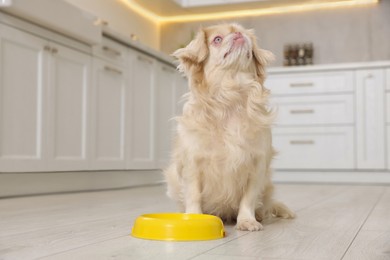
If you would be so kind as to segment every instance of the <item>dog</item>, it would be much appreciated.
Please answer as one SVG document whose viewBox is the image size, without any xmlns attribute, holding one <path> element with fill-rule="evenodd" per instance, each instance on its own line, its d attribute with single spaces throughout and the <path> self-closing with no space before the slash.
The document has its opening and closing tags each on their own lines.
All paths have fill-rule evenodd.
<svg viewBox="0 0 390 260">
<path fill-rule="evenodd" d="M 164 174 L 167 184 L 167 195 L 176 202 L 182 212 L 212 214 L 228 222 L 236 221 L 237 230 L 257 231 L 263 228 L 260 222 L 270 217 L 293 218 L 295 214 L 283 204 L 272 199 L 273 189 L 270 165 L 275 152 L 272 145 L 271 127 L 275 114 L 267 108 L 269 92 L 263 85 L 265 78 L 265 66 L 274 56 L 268 51 L 258 48 L 254 31 L 245 29 L 237 24 L 222 24 L 200 29 L 195 38 L 185 47 L 174 51 L 173 56 L 179 60 L 178 70 L 184 73 L 188 78 L 190 91 L 187 93 L 182 115 L 177 118 L 177 135 L 175 139 L 171 162 Z"/>
</svg>

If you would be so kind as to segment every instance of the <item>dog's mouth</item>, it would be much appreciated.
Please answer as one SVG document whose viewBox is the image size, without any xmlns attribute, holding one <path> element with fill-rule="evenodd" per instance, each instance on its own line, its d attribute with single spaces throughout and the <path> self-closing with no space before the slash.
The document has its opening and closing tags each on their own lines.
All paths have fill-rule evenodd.
<svg viewBox="0 0 390 260">
<path fill-rule="evenodd" d="M 228 50 L 229 51 L 224 54 L 224 59 L 232 52 L 233 48 L 232 47 Z"/>
<path fill-rule="evenodd" d="M 236 33 L 233 38 L 232 41 L 231 45 L 228 51 L 224 54 L 223 58 L 226 59 L 226 57 L 230 55 L 233 51 L 237 49 L 242 48 L 244 47 L 246 43 L 246 39 L 244 37 L 241 33 Z M 250 55 L 249 50 L 246 54 L 247 58 L 250 58 Z"/>
<path fill-rule="evenodd" d="M 233 52 L 234 48 L 233 46 L 224 54 L 223 58 L 226 59 L 227 56 Z M 246 52 L 246 56 L 249 60 L 251 56 L 250 53 L 251 55 L 250 51 L 248 51 Z"/>
</svg>

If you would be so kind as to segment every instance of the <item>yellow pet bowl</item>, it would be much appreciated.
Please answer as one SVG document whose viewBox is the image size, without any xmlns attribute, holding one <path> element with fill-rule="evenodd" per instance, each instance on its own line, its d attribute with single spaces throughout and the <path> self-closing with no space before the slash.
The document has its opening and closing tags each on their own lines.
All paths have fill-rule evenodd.
<svg viewBox="0 0 390 260">
<path fill-rule="evenodd" d="M 132 231 L 132 236 L 137 238 L 154 240 L 177 241 L 211 240 L 216 239 L 223 238 L 225 234 L 223 223 L 221 219 L 215 216 L 203 214 L 166 213 L 156 213 L 152 214 L 147 214 L 139 216 L 135 221 Z"/>
</svg>

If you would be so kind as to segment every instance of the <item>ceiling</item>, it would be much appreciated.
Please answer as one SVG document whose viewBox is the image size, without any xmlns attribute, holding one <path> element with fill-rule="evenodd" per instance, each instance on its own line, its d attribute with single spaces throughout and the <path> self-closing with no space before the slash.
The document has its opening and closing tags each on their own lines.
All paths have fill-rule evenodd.
<svg viewBox="0 0 390 260">
<path fill-rule="evenodd" d="M 258 15 L 270 13 L 284 13 L 290 10 L 295 11 L 301 11 L 322 8 L 329 8 L 341 6 L 350 6 L 360 4 L 376 3 L 379 0 L 120 0 L 125 2 L 129 7 L 133 9 L 133 7 L 150 18 L 160 22 L 172 22 L 186 20 L 198 20 L 215 19 L 242 16 Z"/>
</svg>

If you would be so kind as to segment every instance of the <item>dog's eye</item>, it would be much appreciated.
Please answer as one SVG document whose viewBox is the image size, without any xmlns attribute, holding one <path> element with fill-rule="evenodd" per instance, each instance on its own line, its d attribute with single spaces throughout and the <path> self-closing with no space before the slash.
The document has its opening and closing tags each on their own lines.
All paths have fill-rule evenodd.
<svg viewBox="0 0 390 260">
<path fill-rule="evenodd" d="M 221 36 L 216 36 L 213 41 L 213 43 L 217 44 L 221 43 L 223 39 L 222 38 Z"/>
</svg>

